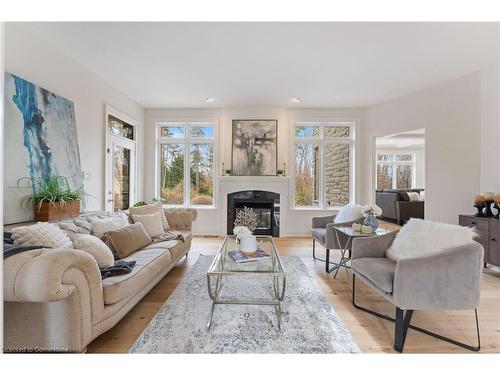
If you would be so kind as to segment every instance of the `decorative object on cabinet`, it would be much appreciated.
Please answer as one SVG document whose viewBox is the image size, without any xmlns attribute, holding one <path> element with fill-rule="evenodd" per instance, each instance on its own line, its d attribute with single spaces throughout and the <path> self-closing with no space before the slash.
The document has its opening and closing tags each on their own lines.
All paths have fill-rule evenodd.
<svg viewBox="0 0 500 375">
<path fill-rule="evenodd" d="M 474 198 L 474 206 L 477 210 L 478 212 L 473 216 L 478 217 L 485 217 L 485 213 L 484 215 L 483 210 L 485 208 L 486 204 L 484 195 L 476 195 Z"/>
<path fill-rule="evenodd" d="M 495 205 L 494 206 L 497 211 L 497 213 L 494 217 L 496 218 L 494 219 L 500 219 L 500 195 L 495 195 L 494 199 L 495 203 Z"/>
<path fill-rule="evenodd" d="M 485 215 L 488 217 L 492 217 L 494 216 L 492 210 L 491 211 L 491 206 L 494 202 L 494 192 L 485 192 L 484 194 L 486 206 Z"/>
</svg>

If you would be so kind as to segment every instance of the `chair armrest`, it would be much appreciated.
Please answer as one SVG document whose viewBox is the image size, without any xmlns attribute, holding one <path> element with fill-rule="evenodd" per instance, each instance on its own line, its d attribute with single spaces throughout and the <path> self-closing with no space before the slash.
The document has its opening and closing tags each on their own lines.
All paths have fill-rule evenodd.
<svg viewBox="0 0 500 375">
<path fill-rule="evenodd" d="M 334 220 L 336 215 L 331 215 L 329 216 L 317 217 L 313 217 L 312 220 L 312 228 L 326 228 L 327 224 L 332 223 L 333 223 Z"/>
<path fill-rule="evenodd" d="M 164 208 L 164 212 L 167 219 L 169 225 L 172 229 L 186 231 L 191 231 L 192 223 L 196 220 L 197 216 L 197 210 L 189 208 Z"/>
<path fill-rule="evenodd" d="M 364 258 L 380 258 L 385 257 L 385 253 L 386 251 L 392 243 L 398 231 L 394 231 L 379 236 L 365 237 L 358 237 L 353 239 L 352 244 L 351 255 L 351 259 Z"/>
<path fill-rule="evenodd" d="M 49 302 L 61 300 L 66 298 L 79 289 L 87 288 L 92 298 L 99 300 L 103 303 L 101 276 L 97 263 L 91 255 L 83 251 L 74 249 L 39 249 L 20 253 L 4 259 L 4 301 L 13 302 Z"/>
<path fill-rule="evenodd" d="M 479 243 L 475 242 L 463 246 L 451 248 L 436 254 L 402 260 L 397 263 L 395 271 L 393 291 L 394 304 L 403 309 L 448 309 L 452 310 L 473 309 L 478 306 L 480 298 L 480 285 L 483 263 L 484 249 Z"/>
</svg>

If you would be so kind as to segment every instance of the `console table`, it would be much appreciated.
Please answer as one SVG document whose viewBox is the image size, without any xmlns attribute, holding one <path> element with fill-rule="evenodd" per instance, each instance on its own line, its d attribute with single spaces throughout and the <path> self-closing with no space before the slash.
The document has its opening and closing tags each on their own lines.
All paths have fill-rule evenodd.
<svg viewBox="0 0 500 375">
<path fill-rule="evenodd" d="M 475 239 L 484 247 L 484 261 L 485 265 L 490 264 L 500 266 L 500 220 L 494 218 L 480 217 L 476 217 L 472 215 L 459 215 L 459 225 L 475 228 L 479 236 Z"/>
</svg>

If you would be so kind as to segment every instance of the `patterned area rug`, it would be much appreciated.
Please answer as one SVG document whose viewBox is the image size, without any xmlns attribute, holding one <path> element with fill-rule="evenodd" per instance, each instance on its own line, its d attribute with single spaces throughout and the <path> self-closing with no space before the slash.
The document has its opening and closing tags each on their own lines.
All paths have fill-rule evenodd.
<svg viewBox="0 0 500 375">
<path fill-rule="evenodd" d="M 283 302 L 283 325 L 281 334 L 277 326 L 277 319 L 274 307 L 268 306 L 216 305 L 211 331 L 206 331 L 211 302 L 208 296 L 206 273 L 214 257 L 200 255 L 199 259 L 129 350 L 132 353 L 359 353 L 359 349 L 331 305 L 307 270 L 303 262 L 298 257 L 282 257 L 287 276 L 287 284 L 285 298 Z M 271 279 L 231 276 L 226 278 L 220 297 L 243 297 L 251 295 L 254 297 L 267 298 L 273 293 Z"/>
</svg>

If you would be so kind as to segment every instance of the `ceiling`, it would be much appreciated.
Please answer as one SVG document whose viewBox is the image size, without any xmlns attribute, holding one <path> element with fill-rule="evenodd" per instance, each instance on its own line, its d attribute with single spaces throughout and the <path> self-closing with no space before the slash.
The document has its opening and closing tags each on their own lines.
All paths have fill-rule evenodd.
<svg viewBox="0 0 500 375">
<path fill-rule="evenodd" d="M 379 148 L 425 148 L 425 129 L 416 129 L 410 131 L 394 134 L 383 137 L 376 137 L 376 146 Z"/>
<path fill-rule="evenodd" d="M 120 23 L 106 22 L 102 23 L 39 23 L 23 24 L 119 90 L 147 108 L 172 107 L 278 106 L 295 107 L 366 107 L 444 81 L 465 75 L 478 70 L 496 57 L 498 24 L 476 23 Z M 291 98 L 300 98 L 299 103 L 292 102 Z M 214 99 L 207 103 L 209 97 Z"/>
</svg>

